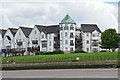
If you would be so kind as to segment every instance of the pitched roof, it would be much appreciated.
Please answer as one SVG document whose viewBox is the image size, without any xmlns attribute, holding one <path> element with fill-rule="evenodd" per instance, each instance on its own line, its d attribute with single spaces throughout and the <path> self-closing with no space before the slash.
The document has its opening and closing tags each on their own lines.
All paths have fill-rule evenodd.
<svg viewBox="0 0 120 80">
<path fill-rule="evenodd" d="M 20 27 L 23 32 L 27 38 L 28 36 L 29 38 L 29 35 L 31 32 L 33 28 L 24 27 Z"/>
<path fill-rule="evenodd" d="M 60 23 L 75 23 L 73 19 L 67 14 Z"/>
<path fill-rule="evenodd" d="M 96 30 L 101 33 L 101 31 L 96 24 L 81 24 L 81 31 L 86 32 L 94 32 L 92 31 Z"/>
<path fill-rule="evenodd" d="M 11 32 L 13 35 L 14 37 L 18 29 L 14 28 L 8 28 Z"/>
<path fill-rule="evenodd" d="M 59 31 L 59 25 L 55 25 L 45 26 L 39 25 L 35 25 L 41 33 L 42 31 L 47 34 L 52 33 L 58 33 Z"/>
<path fill-rule="evenodd" d="M 1 29 L 0 28 L 0 33 L 2 36 L 3 38 L 7 30 Z"/>
</svg>

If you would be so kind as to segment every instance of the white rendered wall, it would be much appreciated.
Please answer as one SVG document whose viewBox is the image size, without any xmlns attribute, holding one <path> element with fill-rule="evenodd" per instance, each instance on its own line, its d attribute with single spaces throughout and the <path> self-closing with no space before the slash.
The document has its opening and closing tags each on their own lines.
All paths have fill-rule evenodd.
<svg viewBox="0 0 120 80">
<path fill-rule="evenodd" d="M 40 31 L 38 30 L 36 26 L 32 29 L 32 30 L 29 36 L 29 47 L 35 46 L 33 47 L 37 46 L 40 46 Z M 36 45 L 32 44 L 33 39 L 34 40 L 38 40 L 38 45 Z M 36 31 L 36 35 L 35 33 Z"/>
<path fill-rule="evenodd" d="M 23 48 L 27 49 L 28 45 L 28 40 L 30 39 L 26 38 L 26 37 L 21 29 L 20 27 L 16 33 L 15 38 L 15 45 L 16 43 L 15 48 L 18 48 L 16 40 L 17 41 L 22 41 L 23 43 L 21 47 L 22 48 Z M 20 32 L 20 36 L 19 34 Z"/>
<path fill-rule="evenodd" d="M 61 30 L 60 31 L 60 50 L 65 51 L 70 51 L 70 48 L 72 47 L 73 49 L 73 51 L 75 51 L 75 29 L 76 25 L 74 24 L 73 23 L 74 30 L 70 30 L 70 28 L 71 24 L 66 24 L 67 27 L 68 25 L 68 30 L 64 30 L 65 29 L 63 28 L 63 30 Z M 70 46 L 70 40 L 73 40 L 74 46 L 73 46 Z M 74 36 L 74 38 L 70 38 L 70 33 L 72 32 Z M 65 27 L 65 24 L 60 24 L 60 27 L 64 27 Z M 68 44 L 65 44 L 65 40 L 69 41 L 68 42 Z M 66 31 L 68 35 L 66 38 L 65 33 Z M 66 50 L 66 48 L 67 48 L 67 49 Z"/>
<path fill-rule="evenodd" d="M 13 35 L 9 29 L 8 29 L 5 34 L 4 37 L 4 47 L 5 49 L 7 45 L 8 47 L 8 45 L 12 47 L 10 48 L 15 48 L 14 36 Z M 8 41 L 6 36 L 9 36 L 11 39 L 10 43 L 9 40 Z"/>
</svg>

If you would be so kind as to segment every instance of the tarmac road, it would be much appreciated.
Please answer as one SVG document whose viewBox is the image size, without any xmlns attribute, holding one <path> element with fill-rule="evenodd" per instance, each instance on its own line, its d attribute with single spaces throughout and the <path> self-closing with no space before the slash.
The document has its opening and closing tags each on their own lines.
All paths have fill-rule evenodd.
<svg viewBox="0 0 120 80">
<path fill-rule="evenodd" d="M 2 78 L 118 78 L 118 69 L 116 68 L 110 68 L 102 69 L 98 68 L 100 69 L 56 69 L 40 70 L 22 70 L 6 71 L 2 71 Z"/>
</svg>

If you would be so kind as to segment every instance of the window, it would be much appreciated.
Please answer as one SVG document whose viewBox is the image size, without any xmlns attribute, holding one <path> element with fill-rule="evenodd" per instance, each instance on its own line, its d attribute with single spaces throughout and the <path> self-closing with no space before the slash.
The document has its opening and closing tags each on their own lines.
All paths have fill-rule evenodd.
<svg viewBox="0 0 120 80">
<path fill-rule="evenodd" d="M 74 37 L 73 33 L 70 33 L 70 38 L 74 38 Z"/>
<path fill-rule="evenodd" d="M 87 40 L 87 44 L 89 44 L 89 40 Z"/>
<path fill-rule="evenodd" d="M 93 34 L 93 37 L 95 37 L 95 34 Z"/>
<path fill-rule="evenodd" d="M 69 41 L 65 40 L 65 44 L 68 44 L 68 42 Z"/>
<path fill-rule="evenodd" d="M 89 36 L 89 33 L 87 33 L 87 36 Z"/>
<path fill-rule="evenodd" d="M 44 38 L 44 34 L 43 35 L 42 33 L 41 38 Z"/>
<path fill-rule="evenodd" d="M 87 48 L 87 52 L 89 52 L 89 48 Z"/>
<path fill-rule="evenodd" d="M 63 27 L 61 25 L 60 30 L 63 30 Z"/>
<path fill-rule="evenodd" d="M 73 43 L 73 40 L 70 40 L 70 43 Z"/>
<path fill-rule="evenodd" d="M 70 51 L 73 51 L 73 48 L 70 48 Z"/>
<path fill-rule="evenodd" d="M 42 41 L 42 48 L 47 47 L 47 41 Z"/>
<path fill-rule="evenodd" d="M 35 33 L 36 35 L 36 30 Z"/>
<path fill-rule="evenodd" d="M 20 31 L 19 34 L 20 35 L 21 35 Z"/>
<path fill-rule="evenodd" d="M 74 30 L 73 24 L 71 24 L 70 29 L 70 30 Z"/>
<path fill-rule="evenodd" d="M 68 30 L 68 25 L 66 24 L 64 28 L 64 30 Z"/>
<path fill-rule="evenodd" d="M 66 38 L 68 35 L 68 33 L 66 31 L 65 34 Z"/>
<path fill-rule="evenodd" d="M 68 49 L 66 46 L 65 48 L 66 52 Z"/>
<path fill-rule="evenodd" d="M 49 33 L 49 39 L 51 39 L 51 35 Z"/>
<path fill-rule="evenodd" d="M 73 40 L 70 40 L 70 46 L 74 46 Z"/>
<path fill-rule="evenodd" d="M 49 43 L 49 46 L 51 46 L 51 40 Z"/>
</svg>

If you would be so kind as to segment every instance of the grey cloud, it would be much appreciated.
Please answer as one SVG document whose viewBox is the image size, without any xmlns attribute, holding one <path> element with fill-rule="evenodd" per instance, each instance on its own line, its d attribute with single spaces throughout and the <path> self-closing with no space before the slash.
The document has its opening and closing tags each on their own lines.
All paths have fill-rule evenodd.
<svg viewBox="0 0 120 80">
<path fill-rule="evenodd" d="M 80 24 L 85 23 L 97 23 L 102 31 L 110 27 L 114 28 L 114 26 L 117 27 L 117 13 L 117 6 L 116 8 L 113 4 L 112 6 L 109 4 L 104 4 L 104 2 L 100 2 L 98 5 L 98 2 L 90 3 L 88 3 L 85 1 L 81 2 L 56 2 L 52 3 L 48 2 L 30 3 L 14 3 L 10 4 L 4 3 L 3 9 L 5 10 L 4 13 L 4 20 L 3 27 L 11 27 L 15 26 L 17 27 L 21 25 L 28 25 L 43 24 L 47 25 L 52 24 L 59 24 L 59 23 L 64 17 L 67 13 L 72 17 L 79 27 L 80 27 Z M 1 25 L 1 21 L 0 23 Z"/>
</svg>

